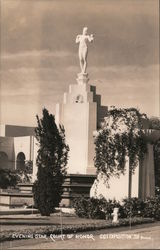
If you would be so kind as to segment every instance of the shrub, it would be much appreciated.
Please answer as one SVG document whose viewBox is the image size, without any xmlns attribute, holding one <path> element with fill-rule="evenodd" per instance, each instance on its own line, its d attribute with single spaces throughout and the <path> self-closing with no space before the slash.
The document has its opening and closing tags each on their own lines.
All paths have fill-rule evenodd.
<svg viewBox="0 0 160 250">
<path fill-rule="evenodd" d="M 112 199 L 107 200 L 104 198 L 99 199 L 91 198 L 86 198 L 82 197 L 82 198 L 74 200 L 74 206 L 76 214 L 80 217 L 84 218 L 101 219 L 106 219 L 104 218 L 110 219 L 112 218 L 112 214 L 115 207 L 118 207 L 119 209 L 119 214 L 121 218 L 125 216 L 123 216 L 124 212 L 123 209 L 119 202 L 118 202 L 115 200 L 110 200 Z"/>
<path fill-rule="evenodd" d="M 0 169 L 0 188 L 5 189 L 7 189 L 9 187 L 15 187 L 18 182 L 18 177 L 15 171 L 13 171 L 6 169 Z"/>
<path fill-rule="evenodd" d="M 102 210 L 100 203 L 101 203 L 100 200 L 92 198 L 86 198 L 82 197 L 78 199 L 75 199 L 73 205 L 75 209 L 76 214 L 80 217 L 85 218 L 99 219 L 103 219 L 105 218 L 105 214 Z"/>
<path fill-rule="evenodd" d="M 155 188 L 155 192 L 156 196 L 160 196 L 160 187 L 156 186 Z"/>
<path fill-rule="evenodd" d="M 144 217 L 148 217 L 158 219 L 156 220 L 160 220 L 160 196 L 154 196 L 156 197 L 151 197 L 146 199 L 145 203 L 145 207 L 143 213 L 144 213 Z"/>
<path fill-rule="evenodd" d="M 122 204 L 123 213 L 124 217 L 128 217 L 133 216 L 131 217 L 137 216 L 135 217 L 140 216 L 138 217 L 144 216 L 144 212 L 145 204 L 143 200 L 139 198 L 135 197 L 131 198 L 129 198 L 123 199 L 123 206 Z"/>
<path fill-rule="evenodd" d="M 123 206 L 122 206 L 124 214 L 124 217 L 142 217 L 153 218 L 159 220 L 160 220 L 160 196 L 154 196 L 156 197 L 152 197 L 148 198 L 144 201 L 141 199 L 134 197 L 135 198 L 125 199 L 123 201 Z"/>
<path fill-rule="evenodd" d="M 101 200 L 93 198 L 90 198 L 89 202 L 89 206 L 88 208 L 89 210 L 88 215 L 89 213 L 89 218 L 101 219 L 105 219 L 105 214 L 103 210 L 102 212 L 101 201 Z"/>
<path fill-rule="evenodd" d="M 141 199 L 136 197 L 123 199 L 123 204 L 121 205 L 118 201 L 109 199 L 108 201 L 104 198 L 99 199 L 89 198 L 88 199 L 83 197 L 80 199 L 75 200 L 74 205 L 75 211 L 76 213 L 79 217 L 97 219 L 112 219 L 112 214 L 115 207 L 119 207 L 119 218 L 130 218 L 139 217 L 153 218 L 159 220 L 160 220 L 160 196 L 156 196 L 156 197 L 147 198 L 145 202 Z"/>
<path fill-rule="evenodd" d="M 32 179 L 33 169 L 33 162 L 29 160 L 30 161 L 25 161 L 25 164 L 21 166 L 19 166 L 19 167 L 16 171 L 17 176 L 18 178 L 18 182 L 21 183 L 31 183 Z"/>
<path fill-rule="evenodd" d="M 74 199 L 73 204 L 73 206 L 75 210 L 76 215 L 77 215 L 82 218 L 87 218 L 88 216 L 88 205 L 89 201 L 88 201 L 89 199 L 82 197 L 80 199 L 76 198 L 78 199 Z"/>
<path fill-rule="evenodd" d="M 107 219 L 112 219 L 112 214 L 115 207 L 119 208 L 119 213 L 120 217 L 123 217 L 123 210 L 119 202 L 114 199 L 115 200 L 108 199 L 107 201 L 105 198 L 101 198 L 100 201 L 101 207 L 104 212 Z"/>
</svg>

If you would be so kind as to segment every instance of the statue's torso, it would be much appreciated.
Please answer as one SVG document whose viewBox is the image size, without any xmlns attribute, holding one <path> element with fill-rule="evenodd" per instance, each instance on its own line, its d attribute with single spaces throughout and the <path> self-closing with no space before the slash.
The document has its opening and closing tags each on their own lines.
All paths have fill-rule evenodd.
<svg viewBox="0 0 160 250">
<path fill-rule="evenodd" d="M 80 35 L 79 42 L 80 40 L 80 45 L 78 45 L 82 48 L 87 48 L 87 46 L 88 36 L 84 35 Z"/>
</svg>

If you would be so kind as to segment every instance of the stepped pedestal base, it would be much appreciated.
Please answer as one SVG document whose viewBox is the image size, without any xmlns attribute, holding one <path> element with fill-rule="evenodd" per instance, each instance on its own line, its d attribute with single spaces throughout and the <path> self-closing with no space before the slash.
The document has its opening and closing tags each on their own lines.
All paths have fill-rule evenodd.
<svg viewBox="0 0 160 250">
<path fill-rule="evenodd" d="M 94 181 L 96 177 L 95 175 L 72 174 L 70 174 L 65 177 L 65 181 L 63 185 L 63 191 L 62 200 L 60 204 L 60 207 L 72 207 L 73 203 L 74 198 L 79 198 L 83 195 L 85 197 L 89 197 L 90 195 L 90 190 Z M 34 184 L 19 184 L 17 188 L 17 189 L 11 191 L 7 190 L 3 192 L 1 192 L 0 197 L 0 206 L 2 209 L 5 208 L 21 208 L 25 206 L 34 205 L 32 189 L 33 185 Z"/>
<path fill-rule="evenodd" d="M 87 73 L 80 73 L 76 76 L 78 76 L 77 79 L 76 79 L 78 84 L 87 84 L 89 80 L 88 75 Z"/>
</svg>

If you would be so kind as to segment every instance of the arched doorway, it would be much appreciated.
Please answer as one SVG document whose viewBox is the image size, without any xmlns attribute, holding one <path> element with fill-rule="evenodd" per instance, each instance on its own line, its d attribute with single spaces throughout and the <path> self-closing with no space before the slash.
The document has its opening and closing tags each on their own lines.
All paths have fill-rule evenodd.
<svg viewBox="0 0 160 250">
<path fill-rule="evenodd" d="M 21 170 L 19 169 L 23 170 L 25 167 L 25 154 L 23 152 L 19 152 L 21 153 L 18 153 L 16 161 L 16 169 Z"/>
<path fill-rule="evenodd" d="M 0 151 L 0 169 L 7 169 L 8 167 L 9 162 L 8 157 L 8 155 L 4 152 Z"/>
</svg>

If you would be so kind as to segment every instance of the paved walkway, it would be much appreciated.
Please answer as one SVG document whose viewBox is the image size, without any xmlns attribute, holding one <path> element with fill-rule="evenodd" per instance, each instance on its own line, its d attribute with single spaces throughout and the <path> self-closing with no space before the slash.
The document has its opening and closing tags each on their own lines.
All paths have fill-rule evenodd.
<svg viewBox="0 0 160 250">
<path fill-rule="evenodd" d="M 49 238 L 24 240 L 18 241 L 8 242 L 8 245 L 4 244 L 1 245 L 1 249 L 160 249 L 160 222 L 152 224 L 135 226 L 132 228 L 116 228 L 101 230 L 94 232 L 90 232 L 68 235 L 68 238 L 65 234 L 62 238 L 57 238 L 53 235 Z"/>
</svg>

